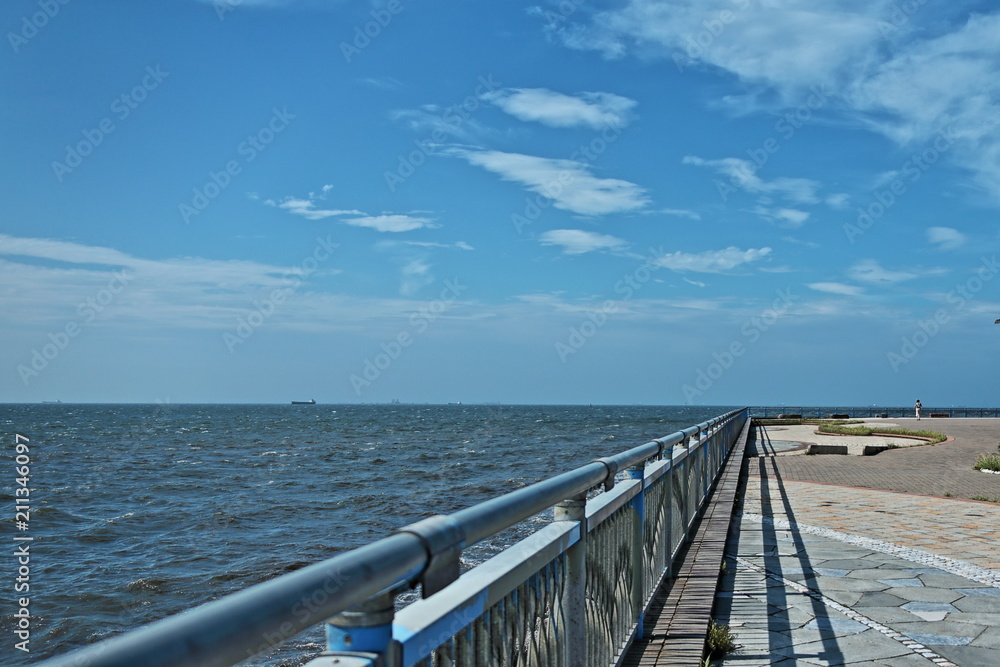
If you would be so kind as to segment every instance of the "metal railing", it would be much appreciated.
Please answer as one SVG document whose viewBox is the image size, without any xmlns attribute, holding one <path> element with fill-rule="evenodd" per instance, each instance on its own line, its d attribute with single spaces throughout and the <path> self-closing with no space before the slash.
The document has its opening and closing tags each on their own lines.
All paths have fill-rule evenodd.
<svg viewBox="0 0 1000 667">
<path fill-rule="evenodd" d="M 671 575 L 674 562 L 727 455 L 746 425 L 749 409 L 741 409 L 446 516 L 435 516 L 404 528 L 392 536 L 117 637 L 41 663 L 47 667 L 89 667 L 231 665 L 263 652 L 319 623 L 326 623 L 328 650 L 306 667 L 393 667 L 463 665 L 605 667 L 618 663 L 633 639 L 642 633 L 643 617 L 663 579 Z M 553 507 L 553 521 L 488 561 L 459 576 L 461 550 Z M 424 598 L 394 612 L 396 594 L 420 584 Z M 604 488 L 588 500 L 588 491 Z"/>
<path fill-rule="evenodd" d="M 915 416 L 914 407 L 880 407 L 876 406 L 858 407 L 771 407 L 760 406 L 749 408 L 751 417 L 768 418 L 775 418 L 781 415 L 800 415 L 804 418 L 827 418 L 832 414 L 848 415 L 849 418 L 906 418 Z M 953 418 L 1000 418 L 1000 408 L 970 408 L 962 407 L 940 408 L 932 408 L 924 406 L 921 412 L 924 417 L 928 417 L 932 414 L 943 414 Z"/>
</svg>

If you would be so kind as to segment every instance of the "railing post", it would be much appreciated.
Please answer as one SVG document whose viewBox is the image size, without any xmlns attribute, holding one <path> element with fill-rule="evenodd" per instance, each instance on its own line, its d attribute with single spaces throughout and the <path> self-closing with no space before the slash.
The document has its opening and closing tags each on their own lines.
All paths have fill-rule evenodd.
<svg viewBox="0 0 1000 667">
<path fill-rule="evenodd" d="M 369 660 L 369 665 L 373 666 L 377 664 L 390 667 L 396 663 L 388 654 L 392 639 L 392 627 L 394 615 L 394 598 L 397 590 L 389 590 L 378 594 L 353 608 L 339 613 L 328 621 L 326 629 L 327 649 L 324 655 L 335 655 L 345 652 L 357 657 Z M 366 657 L 358 654 L 371 654 Z"/>
<path fill-rule="evenodd" d="M 673 520 L 675 511 L 673 507 L 674 500 L 673 495 L 674 476 L 676 472 L 673 459 L 674 449 L 675 445 L 671 444 L 664 451 L 670 464 L 665 481 L 666 505 L 665 522 L 666 520 L 666 543 L 667 547 L 666 562 L 666 576 L 672 579 L 674 574 L 673 565 Z"/>
<path fill-rule="evenodd" d="M 586 519 L 586 494 L 581 494 L 556 504 L 554 511 L 554 521 L 573 521 L 579 523 L 580 539 L 566 551 L 566 580 L 563 590 L 561 603 L 566 624 L 565 646 L 566 650 L 566 667 L 586 667 L 588 663 L 588 648 L 586 618 L 586 548 L 588 529 Z"/>
<path fill-rule="evenodd" d="M 631 501 L 633 509 L 632 532 L 632 599 L 633 609 L 637 622 L 636 638 L 642 638 L 644 633 L 644 616 L 643 611 L 645 599 L 645 552 L 644 548 L 645 504 L 645 490 L 644 486 L 645 468 L 645 461 L 643 461 L 627 470 L 630 478 L 639 482 L 639 492 Z"/>
</svg>

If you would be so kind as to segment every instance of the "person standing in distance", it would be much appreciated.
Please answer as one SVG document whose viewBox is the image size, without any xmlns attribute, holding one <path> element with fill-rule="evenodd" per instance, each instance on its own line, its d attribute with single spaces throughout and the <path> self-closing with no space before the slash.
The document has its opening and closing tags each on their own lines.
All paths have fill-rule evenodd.
<svg viewBox="0 0 1000 667">
<path fill-rule="evenodd" d="M 920 420 L 921 416 L 922 402 L 918 399 L 917 399 L 914 406 L 917 421 Z"/>
</svg>

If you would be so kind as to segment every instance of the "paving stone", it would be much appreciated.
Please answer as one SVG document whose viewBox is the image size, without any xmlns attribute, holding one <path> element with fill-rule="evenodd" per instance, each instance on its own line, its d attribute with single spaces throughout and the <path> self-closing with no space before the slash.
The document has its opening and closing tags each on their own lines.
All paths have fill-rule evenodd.
<svg viewBox="0 0 1000 667">
<path fill-rule="evenodd" d="M 919 587 L 921 588 L 912 587 L 914 588 L 891 588 L 886 590 L 886 592 L 909 601 L 934 602 L 951 603 L 963 596 L 960 594 L 948 589 L 942 589 Z"/>
<path fill-rule="evenodd" d="M 918 578 L 909 578 L 907 579 L 881 579 L 877 580 L 890 588 L 907 587 L 923 587 L 924 585 L 922 581 Z"/>
<path fill-rule="evenodd" d="M 854 606 L 860 608 L 867 607 L 898 607 L 903 605 L 907 601 L 899 597 L 880 591 L 873 592 L 865 592 Z M 862 613 L 870 613 L 865 608 Z"/>
<path fill-rule="evenodd" d="M 823 656 L 834 660 L 838 655 L 841 661 L 830 664 L 844 664 L 846 656 L 855 656 L 855 660 L 875 660 L 902 656 L 911 652 L 905 646 L 873 630 L 855 635 L 822 640 L 804 644 L 798 644 L 792 648 L 778 650 L 776 653 L 801 660 L 814 661 L 814 656 Z"/>
<path fill-rule="evenodd" d="M 859 557 L 860 558 L 842 559 L 836 559 L 823 561 L 822 567 L 826 568 L 843 569 L 855 570 L 870 567 L 870 563 Z"/>
<path fill-rule="evenodd" d="M 967 596 L 953 602 L 953 605 L 963 612 L 994 613 L 1000 610 L 1000 599 L 987 597 L 969 597 Z"/>
<path fill-rule="evenodd" d="M 1000 650 L 1000 627 L 996 626 L 989 627 L 973 640 L 972 645 L 979 647 L 996 649 Z"/>
<path fill-rule="evenodd" d="M 1000 650 L 971 646 L 937 646 L 934 650 L 961 667 L 997 667 L 1000 663 Z"/>
<path fill-rule="evenodd" d="M 989 597 L 1000 598 L 1000 589 L 989 587 L 981 587 L 979 588 L 956 588 L 954 590 L 967 596 L 978 597 Z"/>
<path fill-rule="evenodd" d="M 817 588 L 825 594 L 829 591 L 855 591 L 860 593 L 877 592 L 888 590 L 891 587 L 877 580 L 864 579 L 849 577 L 844 578 L 830 578 L 817 583 Z"/>
<path fill-rule="evenodd" d="M 942 573 L 922 574 L 918 577 L 926 587 L 947 588 L 952 588 L 967 587 L 970 583 L 968 579 L 951 573 L 941 572 Z M 999 591 L 1000 593 L 1000 589 L 994 589 Z"/>
<path fill-rule="evenodd" d="M 854 620 L 847 619 L 829 618 L 818 617 L 804 626 L 804 629 L 824 631 L 831 630 L 836 633 L 856 634 L 871 629 L 867 626 Z"/>
<path fill-rule="evenodd" d="M 907 655 L 892 658 L 878 659 L 877 664 L 887 667 L 927 667 L 936 664 L 929 659 L 912 653 Z"/>
<path fill-rule="evenodd" d="M 823 577 L 832 577 L 841 578 L 846 576 L 851 573 L 852 570 L 821 567 L 814 567 L 813 569 L 814 573 Z"/>
</svg>

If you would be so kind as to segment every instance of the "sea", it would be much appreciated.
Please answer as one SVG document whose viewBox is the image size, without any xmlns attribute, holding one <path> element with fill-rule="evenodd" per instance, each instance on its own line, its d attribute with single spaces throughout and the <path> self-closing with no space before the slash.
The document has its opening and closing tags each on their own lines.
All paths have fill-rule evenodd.
<svg viewBox="0 0 1000 667">
<path fill-rule="evenodd" d="M 448 514 L 730 411 L 735 406 L 345 405 L 151 405 L 13 404 L 0 406 L 0 423 L 4 423 L 0 491 L 9 516 L 3 530 L 0 665 L 27 664 L 114 636 L 385 537 L 398 528 L 435 514 Z M 301 665 L 323 649 L 323 628 L 317 627 L 244 664 L 271 667 Z M 550 510 L 463 552 L 463 566 L 474 567 L 552 519 Z M 16 522 L 18 478 L 17 441 L 28 460 L 29 521 Z M 19 598 L 27 597 L 31 614 L 29 654 L 15 648 Z M 26 591 L 14 592 L 19 578 L 17 548 L 30 544 Z"/>
</svg>

